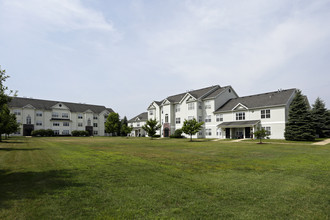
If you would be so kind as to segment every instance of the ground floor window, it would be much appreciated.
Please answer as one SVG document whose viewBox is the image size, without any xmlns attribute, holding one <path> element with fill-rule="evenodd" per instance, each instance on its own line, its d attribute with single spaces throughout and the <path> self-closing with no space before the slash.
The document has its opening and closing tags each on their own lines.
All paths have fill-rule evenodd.
<svg viewBox="0 0 330 220">
<path fill-rule="evenodd" d="M 98 135 L 98 131 L 93 131 L 94 136 L 95 135 Z"/>
<path fill-rule="evenodd" d="M 54 135 L 59 135 L 60 134 L 59 130 L 54 130 L 53 133 L 54 131 Z"/>
<path fill-rule="evenodd" d="M 63 130 L 62 133 L 62 135 L 69 135 L 69 130 Z"/>
<path fill-rule="evenodd" d="M 210 129 L 205 129 L 205 135 L 207 136 L 211 136 L 212 134 L 212 130 Z"/>
<path fill-rule="evenodd" d="M 266 130 L 267 135 L 271 135 L 271 127 L 267 126 L 266 127 L 262 127 L 262 129 Z"/>
</svg>

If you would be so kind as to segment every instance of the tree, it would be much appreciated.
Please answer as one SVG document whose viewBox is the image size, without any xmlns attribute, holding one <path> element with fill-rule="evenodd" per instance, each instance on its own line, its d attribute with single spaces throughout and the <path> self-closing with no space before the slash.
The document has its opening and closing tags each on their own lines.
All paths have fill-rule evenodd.
<svg viewBox="0 0 330 220">
<path fill-rule="evenodd" d="M 128 136 L 126 135 L 132 131 L 127 132 L 128 127 L 129 129 L 128 125 L 128 121 L 126 116 L 124 116 L 124 117 L 121 121 L 121 128 L 120 130 L 121 136 Z"/>
<path fill-rule="evenodd" d="M 190 135 L 190 141 L 192 141 L 192 135 L 194 135 L 202 129 L 202 124 L 203 126 L 204 122 L 197 122 L 195 118 L 194 118 L 190 120 L 185 120 L 183 124 L 182 130 L 185 134 Z"/>
<path fill-rule="evenodd" d="M 263 139 L 269 136 L 269 134 L 263 127 L 262 129 L 258 129 L 257 131 L 252 134 L 254 134 L 256 138 L 260 140 L 259 143 L 262 144 L 262 139 Z"/>
<path fill-rule="evenodd" d="M 116 136 L 120 134 L 120 123 L 119 114 L 114 112 L 113 112 L 108 115 L 107 120 L 105 124 L 105 131 L 108 133 L 112 133 L 113 136 Z"/>
<path fill-rule="evenodd" d="M 134 127 L 130 126 L 123 124 L 121 127 L 121 132 L 122 136 L 124 133 L 125 135 L 126 136 L 131 133 L 131 131 L 134 129 L 132 128 Z"/>
<path fill-rule="evenodd" d="M 286 124 L 285 132 L 284 135 L 286 140 L 303 141 L 310 141 L 315 140 L 315 135 L 314 129 L 313 122 L 307 101 L 306 97 L 302 95 L 301 91 L 299 90 L 298 90 L 290 106 L 289 111 L 289 116 L 288 121 Z"/>
<path fill-rule="evenodd" d="M 315 134 L 319 137 L 321 138 L 325 137 L 325 133 L 327 133 L 327 125 L 329 122 L 327 124 L 328 117 L 328 113 L 323 100 L 322 100 L 318 97 L 313 105 L 311 112 L 313 120 L 313 125 L 315 130 Z"/>
<path fill-rule="evenodd" d="M 142 130 L 143 128 L 147 133 L 149 137 L 153 138 L 153 136 L 157 133 L 155 132 L 161 128 L 161 127 L 160 123 L 159 125 L 156 119 L 149 119 L 146 123 L 146 124 L 142 126 Z"/>
</svg>

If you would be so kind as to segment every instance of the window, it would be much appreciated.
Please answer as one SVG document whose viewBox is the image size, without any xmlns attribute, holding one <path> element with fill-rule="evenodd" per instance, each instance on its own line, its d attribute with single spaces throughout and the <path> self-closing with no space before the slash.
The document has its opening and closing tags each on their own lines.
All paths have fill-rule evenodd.
<svg viewBox="0 0 330 220">
<path fill-rule="evenodd" d="M 62 118 L 69 118 L 69 114 L 67 113 L 62 113 Z"/>
<path fill-rule="evenodd" d="M 95 135 L 98 135 L 98 131 L 93 131 L 94 136 Z"/>
<path fill-rule="evenodd" d="M 14 112 L 15 115 L 21 115 L 21 111 L 17 109 L 15 109 Z"/>
<path fill-rule="evenodd" d="M 137 127 L 140 127 L 140 122 L 137 122 Z"/>
<path fill-rule="evenodd" d="M 98 120 L 98 116 L 96 115 L 94 115 L 93 118 L 94 120 Z"/>
<path fill-rule="evenodd" d="M 52 113 L 52 118 L 58 118 L 59 117 L 59 113 L 55 112 Z"/>
<path fill-rule="evenodd" d="M 212 130 L 210 129 L 205 129 L 205 135 L 207 136 L 211 136 L 212 134 Z"/>
<path fill-rule="evenodd" d="M 63 122 L 63 126 L 69 126 L 70 125 L 69 122 Z"/>
<path fill-rule="evenodd" d="M 188 116 L 188 120 L 191 120 L 195 118 L 192 116 Z"/>
<path fill-rule="evenodd" d="M 211 122 L 211 115 L 207 115 L 205 118 L 205 122 Z"/>
<path fill-rule="evenodd" d="M 42 122 L 40 121 L 36 121 L 36 125 L 38 126 L 42 126 Z"/>
<path fill-rule="evenodd" d="M 198 121 L 201 122 L 202 122 L 202 116 L 199 116 L 199 117 Z"/>
<path fill-rule="evenodd" d="M 31 118 L 29 114 L 26 119 L 26 124 L 29 124 L 27 125 L 31 124 Z"/>
<path fill-rule="evenodd" d="M 221 136 L 221 129 L 217 129 L 216 135 L 219 136 Z"/>
<path fill-rule="evenodd" d="M 53 126 L 60 126 L 60 123 L 58 122 L 53 122 Z"/>
<path fill-rule="evenodd" d="M 165 117 L 165 123 L 168 123 L 168 114 L 166 114 Z"/>
<path fill-rule="evenodd" d="M 261 110 L 261 119 L 268 118 L 270 118 L 270 109 L 266 109 L 268 110 Z"/>
<path fill-rule="evenodd" d="M 83 127 L 83 123 L 79 122 L 78 125 L 78 127 Z"/>
<path fill-rule="evenodd" d="M 239 112 L 237 113 L 236 114 L 236 120 L 245 120 L 245 112 Z"/>
<path fill-rule="evenodd" d="M 223 114 L 217 114 L 216 117 L 216 121 L 218 122 L 223 121 Z"/>
<path fill-rule="evenodd" d="M 188 110 L 194 110 L 195 108 L 195 103 L 188 103 Z"/>
<path fill-rule="evenodd" d="M 205 101 L 205 109 L 211 109 L 211 101 Z"/>
<path fill-rule="evenodd" d="M 59 130 L 54 130 L 53 133 L 54 131 L 54 135 L 59 135 L 60 134 Z"/>
<path fill-rule="evenodd" d="M 181 122 L 181 118 L 176 118 L 176 124 L 180 124 Z"/>
<path fill-rule="evenodd" d="M 18 118 L 17 123 L 21 123 L 21 119 L 20 121 Z"/>
<path fill-rule="evenodd" d="M 78 119 L 83 119 L 83 115 L 82 114 L 78 114 Z"/>
<path fill-rule="evenodd" d="M 62 135 L 69 135 L 69 130 L 63 130 L 62 133 Z"/>
<path fill-rule="evenodd" d="M 98 124 L 97 123 L 93 123 L 93 127 L 98 127 Z"/>
<path fill-rule="evenodd" d="M 262 127 L 262 129 L 266 130 L 267 135 L 271 135 L 271 127 Z"/>
<path fill-rule="evenodd" d="M 150 110 L 149 113 L 150 116 L 154 115 L 153 114 L 153 110 Z"/>
<path fill-rule="evenodd" d="M 201 131 L 199 131 L 198 135 L 201 136 L 203 135 L 203 132 Z"/>
<path fill-rule="evenodd" d="M 180 104 L 176 104 L 178 105 L 175 105 L 175 112 L 180 112 Z"/>
<path fill-rule="evenodd" d="M 38 117 L 42 117 L 42 112 L 36 112 L 36 116 Z"/>
<path fill-rule="evenodd" d="M 108 115 L 105 114 L 104 117 L 105 121 L 106 119 L 107 121 Z"/>
<path fill-rule="evenodd" d="M 87 125 L 90 126 L 91 126 L 91 122 L 90 117 L 87 122 Z"/>
</svg>

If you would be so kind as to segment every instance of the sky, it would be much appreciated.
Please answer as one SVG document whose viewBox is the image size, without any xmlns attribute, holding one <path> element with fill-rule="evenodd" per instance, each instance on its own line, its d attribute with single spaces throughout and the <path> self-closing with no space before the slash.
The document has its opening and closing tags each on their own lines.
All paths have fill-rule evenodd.
<svg viewBox="0 0 330 220">
<path fill-rule="evenodd" d="M 318 96 L 326 103 L 326 107 L 330 109 L 330 0 L 234 0 L 100 0 L 0 0 L 0 65 L 10 77 L 5 83 L 12 90 L 17 90 L 20 97 L 102 105 L 110 108 L 129 119 L 145 111 L 153 100 L 159 101 L 169 96 L 214 85 L 226 86 L 231 85 L 240 97 L 284 89 L 299 88 L 312 105 Z"/>
</svg>

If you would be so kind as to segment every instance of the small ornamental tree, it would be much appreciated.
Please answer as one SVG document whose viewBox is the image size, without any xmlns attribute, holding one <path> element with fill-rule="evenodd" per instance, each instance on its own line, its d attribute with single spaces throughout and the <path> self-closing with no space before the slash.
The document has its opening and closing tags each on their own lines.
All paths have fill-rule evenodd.
<svg viewBox="0 0 330 220">
<path fill-rule="evenodd" d="M 301 141 L 312 141 L 315 139 L 313 122 L 307 101 L 305 96 L 303 96 L 300 90 L 298 90 L 290 106 L 289 111 L 289 116 L 288 121 L 286 124 L 285 132 L 284 135 L 286 140 Z"/>
<path fill-rule="evenodd" d="M 194 135 L 202 129 L 202 124 L 203 126 L 204 122 L 197 122 L 195 118 L 194 118 L 190 120 L 185 120 L 181 129 L 185 134 L 190 135 L 190 141 L 192 141 L 192 135 Z"/>
<path fill-rule="evenodd" d="M 161 127 L 160 123 L 159 125 L 156 119 L 149 119 L 146 123 L 146 124 L 142 126 L 142 129 L 146 131 L 149 137 L 153 138 L 153 136 L 157 133 L 155 132 L 161 128 Z"/>
<path fill-rule="evenodd" d="M 269 136 L 269 133 L 263 128 L 261 129 L 259 129 L 253 133 L 255 135 L 256 139 L 259 139 L 259 144 L 262 144 L 262 139 L 263 139 Z"/>
<path fill-rule="evenodd" d="M 105 124 L 105 131 L 108 133 L 112 133 L 113 136 L 119 135 L 120 134 L 120 130 L 121 122 L 120 124 L 119 114 L 114 112 L 111 112 L 108 116 L 108 117 Z"/>
<path fill-rule="evenodd" d="M 325 137 L 325 133 L 327 133 L 327 122 L 328 118 L 327 115 L 328 113 L 324 102 L 318 97 L 313 105 L 311 112 L 313 120 L 313 125 L 315 130 L 315 134 L 319 137 L 321 138 Z"/>
</svg>

